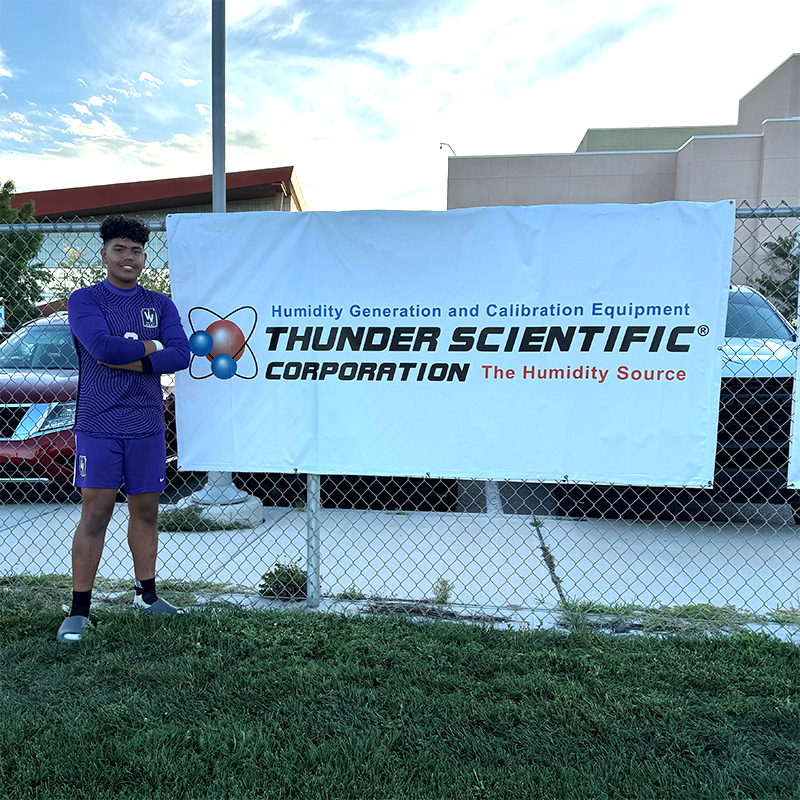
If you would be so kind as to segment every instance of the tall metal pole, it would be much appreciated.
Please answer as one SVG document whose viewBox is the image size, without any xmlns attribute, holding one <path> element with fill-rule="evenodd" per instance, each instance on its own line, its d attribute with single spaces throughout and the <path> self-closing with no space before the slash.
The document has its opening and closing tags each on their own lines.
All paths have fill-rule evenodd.
<svg viewBox="0 0 800 800">
<path fill-rule="evenodd" d="M 226 59 L 225 0 L 211 0 L 212 88 L 212 156 L 213 161 L 212 182 L 212 213 L 226 213 L 225 130 L 225 63 Z M 231 472 L 208 472 L 206 485 L 192 496 L 193 501 L 206 505 L 224 505 L 241 503 L 248 499 L 249 495 L 234 486 Z"/>
<path fill-rule="evenodd" d="M 225 140 L 225 61 L 226 57 L 225 0 L 212 0 L 211 7 L 212 67 L 212 150 L 213 162 L 212 185 L 212 212 L 224 213 L 226 209 Z"/>
</svg>

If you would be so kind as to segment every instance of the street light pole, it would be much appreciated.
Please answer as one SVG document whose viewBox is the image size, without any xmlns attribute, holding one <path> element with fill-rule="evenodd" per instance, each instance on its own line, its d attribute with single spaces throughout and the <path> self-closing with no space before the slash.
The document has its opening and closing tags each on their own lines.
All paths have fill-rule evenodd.
<svg viewBox="0 0 800 800">
<path fill-rule="evenodd" d="M 212 88 L 212 213 L 226 213 L 225 126 L 225 88 L 226 80 L 225 71 L 226 53 L 225 0 L 211 0 Z M 249 499 L 250 495 L 234 486 L 231 472 L 209 472 L 205 486 L 192 495 L 192 502 L 208 506 L 224 506 L 243 503 Z"/>
<path fill-rule="evenodd" d="M 225 138 L 225 85 L 226 81 L 225 68 L 226 55 L 225 0 L 211 0 L 212 85 L 212 161 L 213 165 L 212 182 L 212 213 L 226 213 Z"/>
</svg>

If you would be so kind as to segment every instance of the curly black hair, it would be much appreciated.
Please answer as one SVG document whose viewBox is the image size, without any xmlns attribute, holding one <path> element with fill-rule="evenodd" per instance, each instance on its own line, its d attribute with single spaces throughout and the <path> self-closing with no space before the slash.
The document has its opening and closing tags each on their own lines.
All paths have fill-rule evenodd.
<svg viewBox="0 0 800 800">
<path fill-rule="evenodd" d="M 150 233 L 149 227 L 137 218 L 129 218 L 122 215 L 114 215 L 106 218 L 100 226 L 100 234 L 104 246 L 113 239 L 118 238 L 127 238 L 134 242 L 143 245 L 147 243 Z"/>
</svg>

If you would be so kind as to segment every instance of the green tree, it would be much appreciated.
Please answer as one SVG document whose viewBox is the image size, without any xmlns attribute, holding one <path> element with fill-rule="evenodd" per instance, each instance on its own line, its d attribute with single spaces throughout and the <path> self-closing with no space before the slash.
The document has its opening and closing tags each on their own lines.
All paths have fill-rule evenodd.
<svg viewBox="0 0 800 800">
<path fill-rule="evenodd" d="M 5 330 L 12 330 L 40 314 L 35 305 L 41 302 L 43 286 L 48 278 L 48 271 L 36 260 L 44 238 L 42 233 L 24 231 L 0 232 L 0 303 L 5 309 Z M 35 222 L 33 202 L 26 203 L 18 210 L 12 207 L 11 203 L 15 190 L 14 181 L 8 180 L 0 186 L 0 224 L 7 224 Z"/>
<path fill-rule="evenodd" d="M 797 316 L 798 286 L 798 273 L 800 266 L 800 237 L 796 233 L 786 236 L 778 236 L 775 241 L 766 242 L 764 246 L 770 253 L 768 272 L 755 278 L 755 287 L 768 296 L 781 313 L 789 320 L 794 320 Z"/>
</svg>

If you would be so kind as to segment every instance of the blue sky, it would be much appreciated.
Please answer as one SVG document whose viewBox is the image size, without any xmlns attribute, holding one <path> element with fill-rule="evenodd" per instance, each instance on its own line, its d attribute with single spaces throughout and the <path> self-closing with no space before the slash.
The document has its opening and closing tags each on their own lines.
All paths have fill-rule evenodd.
<svg viewBox="0 0 800 800">
<path fill-rule="evenodd" d="M 330 0 L 227 0 L 227 167 L 229 171 L 294 165 L 311 211 L 370 208 L 443 209 L 446 205 L 447 141 L 458 155 L 575 151 L 586 128 L 736 123 L 738 99 L 800 47 L 800 2 L 779 0 L 755 6 L 751 0 Z M 210 0 L 0 0 L 0 180 L 12 178 L 22 191 L 211 173 Z"/>
</svg>

